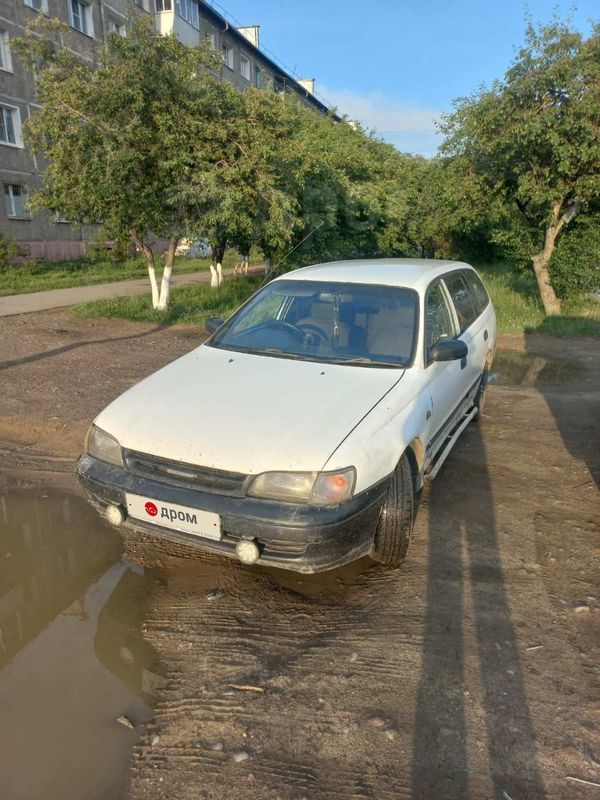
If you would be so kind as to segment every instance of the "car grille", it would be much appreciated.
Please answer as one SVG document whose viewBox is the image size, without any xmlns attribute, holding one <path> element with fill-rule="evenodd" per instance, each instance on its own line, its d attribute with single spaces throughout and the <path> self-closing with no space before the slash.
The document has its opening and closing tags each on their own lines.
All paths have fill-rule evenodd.
<svg viewBox="0 0 600 800">
<path fill-rule="evenodd" d="M 168 484 L 216 494 L 238 497 L 244 497 L 249 479 L 247 475 L 208 468 L 160 458 L 155 456 L 126 450 L 124 454 L 124 461 L 127 470 L 135 475 Z"/>
</svg>

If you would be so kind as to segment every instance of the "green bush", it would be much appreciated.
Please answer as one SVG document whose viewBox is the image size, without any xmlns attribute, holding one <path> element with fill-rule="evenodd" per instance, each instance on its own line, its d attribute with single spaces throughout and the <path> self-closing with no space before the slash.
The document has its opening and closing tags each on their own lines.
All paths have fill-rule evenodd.
<svg viewBox="0 0 600 800">
<path fill-rule="evenodd" d="M 87 258 L 90 262 L 95 264 L 109 262 L 113 264 L 122 264 L 136 258 L 135 251 L 129 237 L 123 237 L 109 238 L 105 231 L 101 230 L 95 240 L 87 242 L 86 247 L 86 252 Z"/>
<path fill-rule="evenodd" d="M 550 267 L 553 284 L 559 296 L 564 297 L 570 297 L 583 294 L 600 288 L 600 216 L 576 219 L 563 231 L 556 250 L 550 262 Z"/>
<path fill-rule="evenodd" d="M 0 233 L 0 272 L 6 272 L 12 265 L 12 261 L 16 258 L 24 256 L 25 252 L 18 243 Z"/>
</svg>

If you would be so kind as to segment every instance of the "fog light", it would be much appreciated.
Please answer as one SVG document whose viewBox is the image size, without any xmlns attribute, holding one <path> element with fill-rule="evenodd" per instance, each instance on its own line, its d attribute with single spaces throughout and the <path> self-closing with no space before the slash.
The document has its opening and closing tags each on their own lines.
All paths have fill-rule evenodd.
<svg viewBox="0 0 600 800">
<path fill-rule="evenodd" d="M 242 540 L 236 545 L 236 553 L 241 563 L 245 565 L 251 565 L 256 563 L 261 555 L 257 545 L 254 541 Z"/>
<path fill-rule="evenodd" d="M 114 526 L 118 526 L 122 525 L 125 519 L 125 514 L 123 510 L 118 506 L 114 505 L 109 505 L 105 511 L 105 517 L 109 524 Z"/>
</svg>

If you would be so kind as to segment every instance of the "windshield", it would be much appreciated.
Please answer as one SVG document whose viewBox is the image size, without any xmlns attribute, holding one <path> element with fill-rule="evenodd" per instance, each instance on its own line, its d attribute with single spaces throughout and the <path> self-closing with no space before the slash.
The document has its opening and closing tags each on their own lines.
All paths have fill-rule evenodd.
<svg viewBox="0 0 600 800">
<path fill-rule="evenodd" d="M 264 287 L 221 328 L 216 333 L 208 345 L 223 349 L 330 363 L 341 363 L 374 366 L 407 367 L 412 362 L 418 318 L 418 297 L 415 291 L 400 287 L 330 282 L 293 280 L 278 280 Z"/>
</svg>

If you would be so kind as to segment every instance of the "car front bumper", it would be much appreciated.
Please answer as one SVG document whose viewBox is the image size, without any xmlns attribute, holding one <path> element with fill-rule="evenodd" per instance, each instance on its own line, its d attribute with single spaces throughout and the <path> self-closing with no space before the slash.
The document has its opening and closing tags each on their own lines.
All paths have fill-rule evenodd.
<svg viewBox="0 0 600 800">
<path fill-rule="evenodd" d="M 337 567 L 366 555 L 371 551 L 375 533 L 388 485 L 387 478 L 343 504 L 333 508 L 318 508 L 247 497 L 240 498 L 184 488 L 138 476 L 123 468 L 110 465 L 86 454 L 81 456 L 76 466 L 76 474 L 93 505 L 102 513 L 110 505 L 117 505 L 126 513 L 126 492 L 161 501 L 219 514 L 222 527 L 222 540 L 215 541 L 126 517 L 124 524 L 129 527 L 205 550 L 236 558 L 236 546 L 241 539 L 255 540 L 260 551 L 259 564 L 279 567 L 305 573 L 319 572 Z"/>
</svg>

